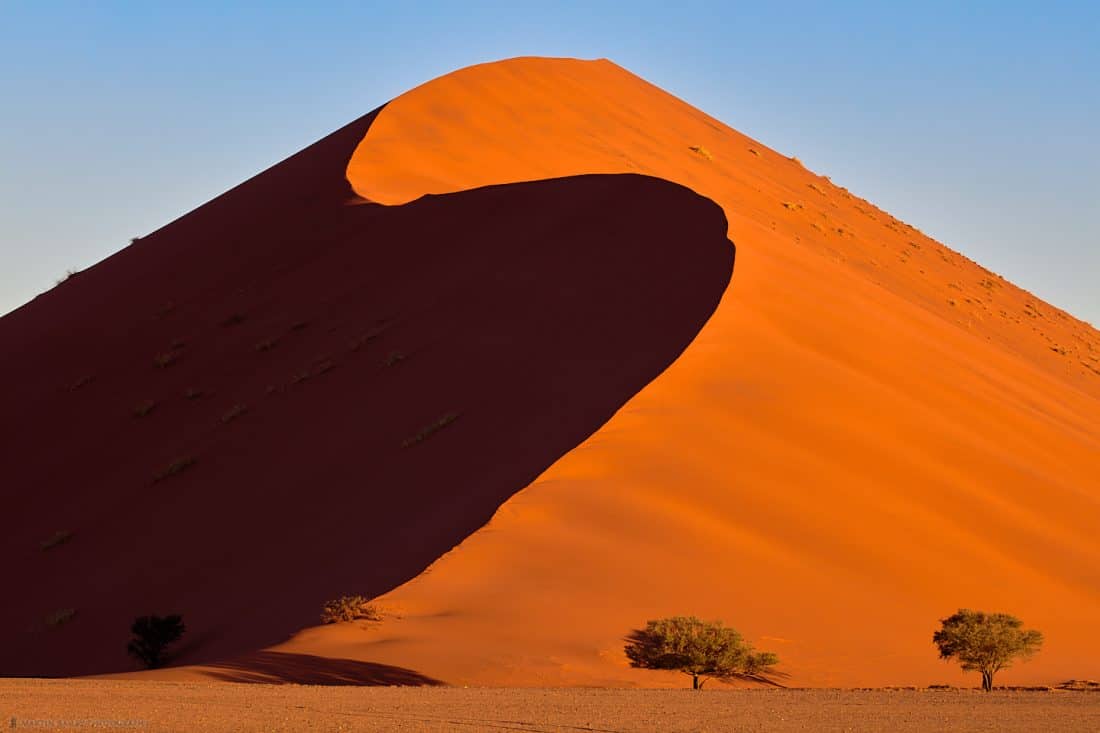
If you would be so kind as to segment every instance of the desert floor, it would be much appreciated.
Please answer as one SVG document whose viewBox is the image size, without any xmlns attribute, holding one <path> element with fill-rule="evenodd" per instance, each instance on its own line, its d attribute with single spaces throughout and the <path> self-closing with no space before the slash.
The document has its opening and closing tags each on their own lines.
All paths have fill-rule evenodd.
<svg viewBox="0 0 1100 733">
<path fill-rule="evenodd" d="M 599 731 L 604 733 L 634 731 L 1094 731 L 1100 729 L 1100 695 L 1094 693 L 998 691 L 986 695 L 976 690 L 707 690 L 537 689 L 418 687 L 323 687 L 319 686 L 74 680 L 0 679 L 0 710 L 4 725 L 13 729 L 58 730 L 103 729 L 165 731 Z"/>
</svg>

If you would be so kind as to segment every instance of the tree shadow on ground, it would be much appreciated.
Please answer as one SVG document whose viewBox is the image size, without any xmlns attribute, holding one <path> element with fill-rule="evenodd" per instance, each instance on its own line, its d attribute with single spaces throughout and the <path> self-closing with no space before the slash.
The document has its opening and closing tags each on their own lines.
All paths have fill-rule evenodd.
<svg viewBox="0 0 1100 733">
<path fill-rule="evenodd" d="M 395 666 L 355 660 L 275 651 L 260 651 L 226 661 L 204 665 L 209 676 L 220 681 L 246 683 L 278 684 L 282 683 L 339 686 L 439 686 L 444 682 L 411 670 Z"/>
</svg>

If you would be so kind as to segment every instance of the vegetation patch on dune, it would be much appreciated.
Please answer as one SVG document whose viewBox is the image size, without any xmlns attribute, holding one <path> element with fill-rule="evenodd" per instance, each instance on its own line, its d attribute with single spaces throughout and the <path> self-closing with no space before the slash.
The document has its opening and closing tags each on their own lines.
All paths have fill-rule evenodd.
<svg viewBox="0 0 1100 733">
<path fill-rule="evenodd" d="M 691 145 L 688 149 L 707 160 L 713 160 L 713 156 L 710 151 L 706 148 L 700 145 Z"/>
<path fill-rule="evenodd" d="M 184 457 L 173 461 L 163 469 L 155 474 L 153 480 L 156 483 L 181 473 L 191 468 L 197 463 L 197 459 L 193 457 Z"/>
<path fill-rule="evenodd" d="M 39 544 L 43 552 L 66 543 L 73 538 L 73 532 L 69 530 L 59 530 Z"/>
<path fill-rule="evenodd" d="M 248 407 L 243 404 L 235 404 L 226 412 L 221 416 L 220 421 L 223 424 L 227 424 L 233 421 L 247 413 Z"/>
<path fill-rule="evenodd" d="M 64 625 L 73 619 L 76 614 L 76 610 L 72 608 L 64 608 L 56 611 L 46 616 L 44 620 L 47 627 L 56 628 Z"/>
<path fill-rule="evenodd" d="M 136 618 L 131 626 L 132 639 L 128 642 L 127 652 L 138 660 L 147 668 L 153 669 L 161 666 L 166 659 L 166 648 L 180 639 L 187 629 L 180 615 L 157 616 L 151 615 Z"/>
<path fill-rule="evenodd" d="M 432 423 L 424 427 L 415 435 L 405 440 L 402 445 L 404 449 L 423 441 L 452 423 L 459 418 L 459 413 L 453 412 L 444 415 Z"/>
<path fill-rule="evenodd" d="M 326 602 L 322 608 L 320 619 L 323 624 L 330 624 L 343 622 L 360 621 L 376 622 L 382 620 L 382 613 L 376 605 L 370 603 L 366 597 L 359 595 L 346 595 Z"/>
<path fill-rule="evenodd" d="M 68 391 L 72 392 L 80 389 L 93 381 L 94 377 L 90 375 L 83 375 L 68 386 Z"/>
</svg>

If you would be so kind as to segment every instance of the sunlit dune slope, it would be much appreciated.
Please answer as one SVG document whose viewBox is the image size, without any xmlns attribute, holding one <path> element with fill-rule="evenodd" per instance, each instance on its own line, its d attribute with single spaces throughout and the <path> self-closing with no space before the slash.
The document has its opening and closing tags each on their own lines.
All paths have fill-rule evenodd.
<svg viewBox="0 0 1100 733">
<path fill-rule="evenodd" d="M 600 429 L 501 507 L 491 522 L 415 579 L 380 599 L 394 614 L 377 629 L 323 628 L 305 631 L 282 648 L 396 664 L 451 682 L 469 684 L 683 684 L 675 677 L 627 669 L 621 636 L 650 617 L 681 612 L 722 618 L 782 657 L 792 685 L 912 684 L 963 680 L 955 668 L 937 660 L 929 639 L 937 620 L 961 606 L 1012 611 L 1047 634 L 1046 648 L 1035 661 L 1005 674 L 1004 682 L 1100 676 L 1100 337 L 1094 329 L 1034 297 L 856 196 L 607 61 L 517 59 L 460 70 L 411 91 L 386 106 L 348 164 L 348 178 L 358 195 L 394 205 L 428 194 L 587 172 L 637 172 L 681 183 L 721 204 L 739 252 L 734 277 L 716 313 L 687 351 Z"/>
<path fill-rule="evenodd" d="M 501 503 L 603 424 L 623 403 L 666 368 L 694 338 L 728 286 L 735 254 L 717 205 L 675 183 L 637 175 L 567 177 L 428 197 L 403 207 L 385 207 L 356 200 L 344 176 L 345 165 L 374 116 L 368 116 L 84 272 L 0 320 L 0 364 L 5 432 L 0 451 L 5 528 L 0 543 L 5 592 L 0 608 L 0 675 L 67 675 L 135 670 L 126 653 L 130 622 L 141 614 L 181 613 L 189 630 L 174 662 L 210 662 L 257 651 L 317 622 L 322 603 L 350 591 L 377 595 L 406 581 L 486 522 Z M 245 680 L 272 666 L 303 681 L 332 681 L 352 671 L 358 683 L 424 681 L 414 670 L 260 652 L 222 676 Z"/>
</svg>

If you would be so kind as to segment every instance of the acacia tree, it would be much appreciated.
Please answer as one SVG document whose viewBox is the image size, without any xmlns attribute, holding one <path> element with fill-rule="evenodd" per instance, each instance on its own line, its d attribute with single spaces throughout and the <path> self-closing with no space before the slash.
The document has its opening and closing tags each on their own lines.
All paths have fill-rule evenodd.
<svg viewBox="0 0 1100 733">
<path fill-rule="evenodd" d="M 1023 628 L 1022 621 L 1011 615 L 961 609 L 953 615 L 941 621 L 941 629 L 934 633 L 933 642 L 938 648 L 941 659 L 954 659 L 959 662 L 963 671 L 979 671 L 982 676 L 982 690 L 991 691 L 994 673 L 1010 666 L 1015 659 L 1028 659 L 1040 649 L 1043 639 L 1041 632 Z"/>
<path fill-rule="evenodd" d="M 138 617 L 131 626 L 131 632 L 134 636 L 127 645 L 128 653 L 138 659 L 149 668 L 155 668 L 163 664 L 165 648 L 180 639 L 187 629 L 180 615 L 171 615 L 163 617 L 153 615 Z"/>
<path fill-rule="evenodd" d="M 727 680 L 738 679 L 769 682 L 768 676 L 774 673 L 773 667 L 779 662 L 777 656 L 769 652 L 756 652 L 735 629 L 724 626 L 721 621 L 706 622 L 694 617 L 677 616 L 648 621 L 645 628 L 632 631 L 626 638 L 625 652 L 632 667 L 656 670 L 674 670 L 692 676 L 694 690 L 701 689 L 708 678 Z"/>
</svg>

